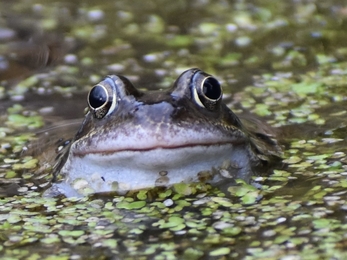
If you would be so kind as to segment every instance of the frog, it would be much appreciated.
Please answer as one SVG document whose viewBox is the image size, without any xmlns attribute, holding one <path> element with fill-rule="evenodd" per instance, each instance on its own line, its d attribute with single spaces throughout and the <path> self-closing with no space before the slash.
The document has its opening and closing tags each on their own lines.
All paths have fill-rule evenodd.
<svg viewBox="0 0 347 260">
<path fill-rule="evenodd" d="M 249 182 L 257 167 L 264 165 L 281 156 L 281 148 L 273 134 L 257 132 L 256 127 L 248 130 L 237 115 L 224 103 L 221 83 L 213 76 L 197 68 L 185 70 L 176 80 L 170 89 L 151 91 L 141 91 L 134 86 L 129 79 L 121 75 L 109 75 L 92 87 L 87 96 L 88 111 L 79 129 L 72 140 L 61 150 L 59 158 L 54 166 L 54 179 L 51 187 L 45 194 L 49 196 L 62 194 L 68 197 L 83 196 L 96 193 L 113 192 L 123 194 L 129 191 L 157 187 L 169 187 L 178 183 L 190 183 L 201 182 L 214 184 L 231 182 L 232 180 L 239 179 Z"/>
</svg>

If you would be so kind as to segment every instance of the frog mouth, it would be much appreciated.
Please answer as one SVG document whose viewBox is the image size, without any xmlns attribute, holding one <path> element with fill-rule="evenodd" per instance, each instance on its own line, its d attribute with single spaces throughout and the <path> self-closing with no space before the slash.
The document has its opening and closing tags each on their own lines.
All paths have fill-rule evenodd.
<svg viewBox="0 0 347 260">
<path fill-rule="evenodd" d="M 247 144 L 248 137 L 242 132 L 238 130 L 230 131 L 212 126 L 210 127 L 194 126 L 190 128 L 176 125 L 166 126 L 168 125 L 161 125 L 153 128 L 149 126 L 139 126 L 131 131 L 129 127 L 120 129 L 119 131 L 106 133 L 102 132 L 77 140 L 71 147 L 70 151 L 77 156 L 84 156 L 90 154 L 101 154 L 106 155 L 124 152 L 143 152 L 161 149 L 162 151 L 186 149 L 190 149 L 198 147 L 215 147 L 227 145 L 237 146 Z"/>
<path fill-rule="evenodd" d="M 202 143 L 188 143 L 175 145 L 161 144 L 154 145 L 150 146 L 126 147 L 119 148 L 115 147 L 111 147 L 104 149 L 93 149 L 93 148 L 75 151 L 73 153 L 74 155 L 82 157 L 89 154 L 100 155 L 110 155 L 118 153 L 127 152 L 131 153 L 132 152 L 147 152 L 155 150 L 161 150 L 164 152 L 170 150 L 191 149 L 200 147 L 202 148 L 213 147 L 236 146 L 245 143 L 241 140 L 234 140 L 232 141 L 214 142 L 206 143 L 208 142 Z"/>
<path fill-rule="evenodd" d="M 155 172 L 166 171 L 170 173 L 174 172 L 178 169 L 191 169 L 190 171 L 196 167 L 200 167 L 207 170 L 218 167 L 228 161 L 235 165 L 243 165 L 248 163 L 248 149 L 243 145 L 237 145 L 230 143 L 216 144 L 188 145 L 172 147 L 158 147 L 150 149 L 123 150 L 111 151 L 91 151 L 83 154 L 79 153 L 69 157 L 70 163 L 74 162 L 82 168 L 81 172 L 86 172 L 90 171 L 110 174 L 109 178 L 113 179 L 111 172 L 116 174 L 130 170 Z"/>
</svg>

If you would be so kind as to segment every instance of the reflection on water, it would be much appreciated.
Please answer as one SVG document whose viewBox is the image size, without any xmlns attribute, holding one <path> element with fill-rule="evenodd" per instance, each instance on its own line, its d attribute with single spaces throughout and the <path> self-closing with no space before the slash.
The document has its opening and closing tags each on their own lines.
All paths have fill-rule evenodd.
<svg viewBox="0 0 347 260">
<path fill-rule="evenodd" d="M 2 196 L 0 203 L 0 255 L 9 258 L 21 258 L 34 254 L 43 257 L 53 254 L 73 258 L 144 258 L 171 259 L 179 258 L 194 259 L 253 258 L 278 259 L 284 256 L 344 259 L 346 194 L 346 120 L 345 114 L 347 57 L 346 44 L 347 5 L 343 1 L 277 2 L 269 1 L 237 2 L 215 1 L 173 2 L 152 0 L 141 6 L 128 1 L 76 1 L 72 2 L 62 1 L 1 1 L 0 16 L 0 192 Z M 125 74 L 139 87 L 146 89 L 168 88 L 182 71 L 191 67 L 198 67 L 220 78 L 230 106 L 235 113 L 252 114 L 281 130 L 285 154 L 284 165 L 279 166 L 269 175 L 255 176 L 254 186 L 241 183 L 226 191 L 207 186 L 177 186 L 169 190 L 143 191 L 129 197 L 102 195 L 76 200 L 42 198 L 36 191 L 43 190 L 50 177 L 50 168 L 42 170 L 48 175 L 39 176 L 33 169 L 38 159 L 22 155 L 22 149 L 34 135 L 47 127 L 53 129 L 40 140 L 43 145 L 56 149 L 55 144 L 67 139 L 83 116 L 87 93 L 91 86 L 108 74 Z"/>
</svg>

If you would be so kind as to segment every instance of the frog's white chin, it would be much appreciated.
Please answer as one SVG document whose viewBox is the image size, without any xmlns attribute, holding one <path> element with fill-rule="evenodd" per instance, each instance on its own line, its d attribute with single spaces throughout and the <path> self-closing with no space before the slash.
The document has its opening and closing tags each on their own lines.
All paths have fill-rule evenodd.
<svg viewBox="0 0 347 260">
<path fill-rule="evenodd" d="M 171 149 L 165 149 L 161 148 L 144 151 L 123 151 L 110 154 L 89 154 L 82 156 L 69 156 L 68 160 L 60 172 L 65 178 L 62 182 L 53 184 L 53 188 L 68 197 L 88 194 L 100 192 L 108 192 L 115 191 L 122 193 L 131 190 L 135 190 L 159 186 L 168 186 L 182 182 L 194 182 L 205 181 L 213 183 L 218 182 L 222 179 L 240 178 L 248 181 L 252 174 L 249 151 L 244 144 L 240 145 L 225 144 L 223 145 L 195 146 Z"/>
</svg>

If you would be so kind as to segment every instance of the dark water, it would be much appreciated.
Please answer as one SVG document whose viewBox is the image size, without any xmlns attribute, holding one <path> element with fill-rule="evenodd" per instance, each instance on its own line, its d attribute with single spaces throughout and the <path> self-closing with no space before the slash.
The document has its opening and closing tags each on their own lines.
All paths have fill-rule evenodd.
<svg viewBox="0 0 347 260">
<path fill-rule="evenodd" d="M 117 1 L 2 1 L 0 6 L 0 255 L 5 259 L 33 259 L 54 256 L 64 259 L 333 259 L 345 259 L 347 221 L 345 217 L 347 194 L 346 148 L 347 4 L 343 1 L 150 1 L 143 2 Z M 249 113 L 279 130 L 279 137 L 285 149 L 284 161 L 269 176 L 255 177 L 256 187 L 241 184 L 225 193 L 212 187 L 198 187 L 189 190 L 177 188 L 169 191 L 145 192 L 128 197 L 98 195 L 80 200 L 42 198 L 41 193 L 49 177 L 38 178 L 30 163 L 33 158 L 22 156 L 22 148 L 33 138 L 32 133 L 51 128 L 41 141 L 41 147 L 53 147 L 58 138 L 71 136 L 83 117 L 87 93 L 91 86 L 108 74 L 124 74 L 138 87 L 145 89 L 168 88 L 182 71 L 194 67 L 198 67 L 220 79 L 226 94 L 225 99 L 236 113 Z"/>
</svg>

